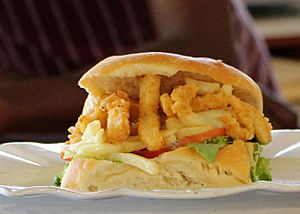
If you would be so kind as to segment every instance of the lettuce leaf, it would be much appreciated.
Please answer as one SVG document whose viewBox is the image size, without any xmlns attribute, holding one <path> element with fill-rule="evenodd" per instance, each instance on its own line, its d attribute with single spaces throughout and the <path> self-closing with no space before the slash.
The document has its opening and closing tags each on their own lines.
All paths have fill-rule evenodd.
<svg viewBox="0 0 300 214">
<path fill-rule="evenodd" d="M 62 180 L 62 179 L 64 175 L 63 171 L 59 172 L 54 178 L 54 181 L 53 182 L 54 186 L 59 187 L 60 187 Z"/>
<path fill-rule="evenodd" d="M 255 162 L 251 169 L 251 178 L 253 182 L 261 180 L 270 181 L 272 180 L 271 170 L 269 164 L 269 160 L 263 157 L 259 157 L 257 161 Z"/>
<path fill-rule="evenodd" d="M 227 143 L 211 144 L 198 144 L 194 143 L 196 144 L 188 144 L 187 147 L 192 148 L 193 148 L 206 160 L 211 163 L 213 163 L 215 160 L 217 154 L 219 150 L 219 149 L 223 148 L 226 144 Z"/>
<path fill-rule="evenodd" d="M 231 138 L 227 136 L 219 136 L 217 137 L 208 139 L 202 143 L 198 143 L 188 144 L 187 147 L 192 148 L 193 148 L 206 160 L 211 163 L 212 163 L 215 161 L 218 151 L 222 148 L 228 144 L 232 143 L 232 138 Z"/>
<path fill-rule="evenodd" d="M 262 180 L 271 181 L 272 179 L 271 171 L 270 166 L 269 160 L 261 156 L 262 148 L 262 146 L 257 143 L 256 142 L 256 146 L 251 163 L 251 178 L 253 182 L 256 181 Z"/>
<path fill-rule="evenodd" d="M 254 174 L 257 180 L 263 180 L 270 181 L 272 180 L 271 171 L 269 165 L 269 160 L 265 159 L 264 157 L 260 157 L 257 163 L 255 172 Z"/>
<path fill-rule="evenodd" d="M 54 177 L 53 183 L 56 187 L 60 187 L 61 185 L 62 179 L 69 164 L 69 162 L 63 167 L 65 168 Z"/>
</svg>

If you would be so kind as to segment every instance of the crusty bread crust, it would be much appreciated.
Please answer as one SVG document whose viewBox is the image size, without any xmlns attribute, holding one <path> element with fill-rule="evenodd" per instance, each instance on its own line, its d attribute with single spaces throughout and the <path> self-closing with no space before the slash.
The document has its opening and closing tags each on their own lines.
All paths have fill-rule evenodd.
<svg viewBox="0 0 300 214">
<path fill-rule="evenodd" d="M 173 87 L 183 82 L 184 77 L 187 76 L 200 80 L 230 84 L 234 87 L 233 93 L 242 100 L 253 105 L 260 110 L 262 110 L 262 95 L 260 90 L 256 83 L 249 77 L 237 69 L 224 63 L 220 60 L 216 60 L 208 58 L 199 58 L 185 56 L 174 54 L 158 52 L 149 52 L 145 53 L 131 54 L 126 55 L 109 57 L 103 60 L 90 69 L 79 81 L 79 85 L 90 93 L 96 95 L 100 95 L 104 93 L 112 93 L 119 89 L 125 90 L 131 97 L 138 97 L 139 86 L 137 77 L 149 74 L 157 74 L 167 77 L 162 79 L 161 88 L 162 93 L 168 91 L 168 89 Z"/>
<path fill-rule="evenodd" d="M 96 191 L 120 188 L 129 188 L 139 190 L 170 189 L 194 189 L 206 187 L 226 187 L 235 186 L 243 184 L 251 183 L 250 172 L 250 155 L 253 155 L 248 151 L 253 151 L 253 144 L 237 141 L 234 144 L 227 146 L 220 150 L 214 163 L 209 163 L 205 160 L 193 149 L 185 147 L 169 152 L 165 153 L 154 159 L 159 164 L 160 172 L 158 175 L 151 175 L 133 166 L 121 163 L 105 160 L 88 159 L 78 158 L 72 160 L 63 178 L 61 187 L 81 191 Z"/>
</svg>

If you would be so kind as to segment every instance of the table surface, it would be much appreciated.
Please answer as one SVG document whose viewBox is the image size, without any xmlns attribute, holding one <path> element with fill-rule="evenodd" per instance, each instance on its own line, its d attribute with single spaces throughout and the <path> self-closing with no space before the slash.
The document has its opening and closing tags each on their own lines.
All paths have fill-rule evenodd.
<svg viewBox="0 0 300 214">
<path fill-rule="evenodd" d="M 227 197 L 201 200 L 184 200 L 146 199 L 130 197 L 122 197 L 110 199 L 98 200 L 74 200 L 58 197 L 46 196 L 35 198 L 31 197 L 19 198 L 11 198 L 0 196 L 0 214 L 25 213 L 52 213 L 62 213 L 66 214 L 85 213 L 170 213 L 174 214 L 179 213 L 255 213 L 270 213 L 274 214 L 279 213 L 283 213 L 287 214 L 294 213 L 300 213 L 300 194 L 278 194 L 255 191 Z"/>
</svg>

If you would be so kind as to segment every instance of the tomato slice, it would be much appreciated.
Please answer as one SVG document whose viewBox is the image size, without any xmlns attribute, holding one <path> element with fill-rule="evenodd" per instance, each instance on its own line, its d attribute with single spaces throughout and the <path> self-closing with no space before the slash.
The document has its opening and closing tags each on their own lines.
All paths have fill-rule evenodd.
<svg viewBox="0 0 300 214">
<path fill-rule="evenodd" d="M 158 150 L 152 151 L 147 150 L 143 150 L 132 152 L 135 154 L 142 156 L 146 158 L 152 158 L 156 157 L 165 152 L 167 152 L 171 150 L 166 147 L 164 147 Z"/>
<path fill-rule="evenodd" d="M 226 129 L 224 128 L 216 128 L 218 129 L 213 129 L 203 133 L 201 133 L 194 135 L 185 137 L 180 140 L 176 146 L 176 147 L 180 147 L 185 146 L 190 143 L 195 142 L 202 142 L 210 138 L 216 137 L 219 136 L 224 136 L 226 133 Z"/>
<path fill-rule="evenodd" d="M 224 128 L 216 128 L 218 129 L 213 129 L 203 133 L 201 133 L 194 135 L 188 136 L 182 139 L 177 143 L 176 143 L 172 149 L 167 147 L 164 147 L 158 150 L 152 151 L 147 150 L 143 150 L 132 152 L 135 154 L 142 156 L 146 158 L 152 158 L 156 157 L 165 152 L 167 152 L 173 150 L 173 149 L 185 146 L 190 143 L 195 142 L 202 142 L 210 138 L 216 137 L 219 136 L 224 136 L 226 133 L 226 129 Z"/>
</svg>

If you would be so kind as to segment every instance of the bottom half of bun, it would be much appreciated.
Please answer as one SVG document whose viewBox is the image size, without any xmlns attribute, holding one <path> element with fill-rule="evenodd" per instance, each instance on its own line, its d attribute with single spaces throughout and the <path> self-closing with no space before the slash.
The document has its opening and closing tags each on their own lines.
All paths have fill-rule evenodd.
<svg viewBox="0 0 300 214">
<path fill-rule="evenodd" d="M 106 160 L 100 160 L 84 158 L 76 158 L 71 161 L 62 180 L 61 187 L 81 191 L 97 191 L 120 188 L 128 188 L 138 190 L 173 189 L 191 189 L 215 187 L 226 187 L 235 186 L 243 184 L 251 183 L 251 157 L 253 154 L 254 143 L 237 142 L 227 146 L 220 150 L 214 162 L 210 163 L 204 159 L 193 149 L 185 147 L 161 154 L 160 156 L 153 159 L 158 163 L 160 169 L 158 175 L 152 175 L 140 169 L 133 166 L 118 162 Z"/>
</svg>

